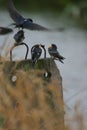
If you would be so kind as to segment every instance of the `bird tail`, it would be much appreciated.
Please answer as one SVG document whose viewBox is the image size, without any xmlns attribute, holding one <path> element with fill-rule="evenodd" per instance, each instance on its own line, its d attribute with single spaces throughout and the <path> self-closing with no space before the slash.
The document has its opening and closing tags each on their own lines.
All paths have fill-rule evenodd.
<svg viewBox="0 0 87 130">
<path fill-rule="evenodd" d="M 61 60 L 63 59 L 59 59 L 60 62 L 63 63 L 65 63 Z"/>
<path fill-rule="evenodd" d="M 59 54 L 58 59 L 61 63 L 65 63 L 62 61 L 66 58 L 64 57 L 60 55 Z"/>
</svg>

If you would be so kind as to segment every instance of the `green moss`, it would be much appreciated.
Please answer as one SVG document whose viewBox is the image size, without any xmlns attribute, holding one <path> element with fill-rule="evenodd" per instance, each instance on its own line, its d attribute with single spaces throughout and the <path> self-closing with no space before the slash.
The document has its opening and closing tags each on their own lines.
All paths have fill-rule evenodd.
<svg viewBox="0 0 87 130">
<path fill-rule="evenodd" d="M 3 127 L 4 123 L 4 117 L 1 113 L 0 115 L 0 127 Z"/>
<path fill-rule="evenodd" d="M 52 98 L 48 96 L 46 97 L 46 101 L 49 106 L 52 110 L 55 109 L 55 104 Z"/>
<path fill-rule="evenodd" d="M 43 69 L 48 70 L 50 67 L 50 62 L 53 62 L 49 60 L 52 60 L 50 59 L 42 59 L 38 60 L 38 62 L 34 65 L 36 66 L 32 66 L 31 60 L 26 60 L 18 62 L 17 60 L 17 62 L 13 61 L 13 62 L 8 61 L 4 63 L 4 66 L 3 71 L 8 73 L 12 72 L 12 70 L 18 69 L 22 69 L 26 71 L 30 70 L 31 69 Z"/>
<path fill-rule="evenodd" d="M 47 130 L 46 125 L 45 127 L 45 122 L 43 118 L 40 118 L 39 122 L 40 126 L 40 130 Z"/>
</svg>

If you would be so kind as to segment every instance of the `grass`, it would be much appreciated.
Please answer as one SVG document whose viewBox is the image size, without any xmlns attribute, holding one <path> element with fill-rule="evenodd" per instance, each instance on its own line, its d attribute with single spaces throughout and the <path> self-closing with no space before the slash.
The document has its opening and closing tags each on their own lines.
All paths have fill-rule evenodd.
<svg viewBox="0 0 87 130">
<path fill-rule="evenodd" d="M 40 60 L 34 69 L 31 67 L 27 65 L 30 64 L 29 61 L 15 62 L 2 62 L 0 65 L 0 114 L 0 129 L 5 130 L 5 129 L 8 130 L 34 130 L 56 130 L 60 128 L 61 128 L 61 130 L 64 128 L 63 119 L 64 114 L 63 111 L 62 107 L 63 107 L 61 95 L 58 91 L 58 87 L 60 88 L 61 86 L 58 86 L 58 81 L 55 78 L 55 81 L 50 79 L 50 82 L 47 81 L 44 77 L 44 72 L 45 72 L 47 68 L 43 69 L 44 64 L 43 59 L 41 62 Z M 13 77 L 16 76 L 16 80 L 14 82 Z M 42 61 L 42 66 L 41 64 Z M 40 69 L 37 68 L 39 67 Z M 59 84 L 60 85 L 60 81 Z"/>
<path fill-rule="evenodd" d="M 41 68 L 43 68 L 44 64 L 41 65 L 41 62 L 44 63 L 41 61 L 39 61 L 35 68 L 30 67 L 29 61 L 15 62 L 5 62 L 4 60 L 4 62 L 0 64 L 0 130 L 49 130 L 71 130 L 71 127 L 68 125 L 65 129 L 64 122 L 64 117 L 63 102 L 61 90 L 62 85 L 61 82 L 62 82 L 61 78 L 51 78 L 49 82 L 45 79 L 44 78 L 44 74 L 45 70 Z M 74 116 L 74 118 L 70 119 L 69 118 L 70 122 L 74 120 L 78 121 L 78 128 L 75 130 L 84 130 L 84 124 L 82 115 L 78 112 L 78 104 L 75 109 Z M 13 80 L 13 76 L 16 76 L 16 80 Z M 41 69 L 38 69 L 38 65 L 39 67 Z M 59 70 L 58 73 L 60 75 Z M 48 66 L 50 65 L 49 63 Z M 53 63 L 52 66 L 53 68 Z"/>
</svg>

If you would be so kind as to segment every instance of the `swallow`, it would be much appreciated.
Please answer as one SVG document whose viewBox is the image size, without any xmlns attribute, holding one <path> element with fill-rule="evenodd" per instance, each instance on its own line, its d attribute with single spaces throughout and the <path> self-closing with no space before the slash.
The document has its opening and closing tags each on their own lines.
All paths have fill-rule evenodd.
<svg viewBox="0 0 87 130">
<path fill-rule="evenodd" d="M 40 57 L 42 53 L 41 45 L 39 44 L 34 45 L 31 49 L 31 55 L 32 65 L 35 65 L 38 60 Z"/>
<path fill-rule="evenodd" d="M 25 57 L 25 61 L 26 60 L 28 55 L 29 49 L 28 45 L 25 43 L 23 41 L 25 37 L 24 36 L 24 31 L 23 30 L 19 30 L 14 36 L 15 43 L 14 44 L 11 48 L 10 51 L 10 61 L 12 61 L 12 50 L 16 47 L 20 45 L 25 45 L 26 49 L 27 49 Z"/>
<path fill-rule="evenodd" d="M 24 36 L 24 31 L 23 30 L 19 30 L 14 36 L 14 40 L 15 40 L 17 44 L 19 44 L 23 41 L 25 37 Z"/>
<path fill-rule="evenodd" d="M 58 60 L 62 63 L 64 63 L 63 60 L 66 59 L 62 56 L 60 54 L 57 49 L 57 46 L 55 44 L 51 44 L 51 45 L 52 46 L 48 47 L 48 51 L 50 55 L 54 60 Z"/>
<path fill-rule="evenodd" d="M 14 31 L 10 28 L 6 27 L 0 27 L 0 35 L 4 35 L 12 32 Z"/>
<path fill-rule="evenodd" d="M 21 15 L 17 10 L 14 5 L 12 0 L 7 0 L 7 6 L 10 17 L 12 18 L 15 23 L 12 25 L 15 25 L 16 28 L 20 28 L 25 29 L 23 28 L 31 30 L 45 31 L 49 31 L 51 30 L 47 28 L 36 23 L 35 24 L 31 18 L 26 18 Z"/>
</svg>

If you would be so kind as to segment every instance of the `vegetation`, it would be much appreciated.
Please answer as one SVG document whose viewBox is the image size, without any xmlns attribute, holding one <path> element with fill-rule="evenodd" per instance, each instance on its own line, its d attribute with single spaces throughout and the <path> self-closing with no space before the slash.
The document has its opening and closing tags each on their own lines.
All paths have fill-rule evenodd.
<svg viewBox="0 0 87 130">
<path fill-rule="evenodd" d="M 43 78 L 44 76 L 44 70 L 32 69 L 24 69 L 24 70 L 16 66 L 21 66 L 22 68 L 26 68 L 21 65 L 21 63 L 15 64 L 10 66 L 11 63 L 9 62 L 10 69 L 8 68 L 8 64 L 9 63 L 5 62 L 4 63 L 0 65 L 0 128 L 3 130 L 28 130 L 56 130 L 60 128 L 62 130 L 64 130 L 63 118 L 64 114 L 63 107 L 60 90 L 58 92 L 58 86 L 60 89 L 60 82 L 56 81 L 56 79 L 49 82 Z"/>
<path fill-rule="evenodd" d="M 67 130 L 71 129 L 69 125 L 65 129 L 64 122 L 64 115 L 63 104 L 61 94 L 61 78 L 52 80 L 44 78 L 44 75 L 45 71 L 49 68 L 41 69 L 46 66 L 45 65 L 43 61 L 39 62 L 38 63 L 33 70 L 32 66 L 31 68 L 29 61 L 17 62 L 11 62 L 13 63 L 7 62 L 4 58 L 2 63 L 2 59 L 0 56 L 0 129 L 3 130 L 54 130 Z M 36 1 L 32 1 L 26 0 L 26 4 L 25 8 L 29 10 L 34 10 L 34 11 L 38 10 L 61 11 L 65 9 L 66 11 L 68 8 L 68 4 L 69 6 L 69 11 L 70 9 L 74 3 L 80 7 L 81 3 L 79 0 L 78 1 L 62 0 L 56 1 L 58 0 L 50 1 L 50 2 L 45 0 L 43 1 L 39 0 L 38 2 Z M 70 119 L 69 117 L 68 122 L 72 122 L 74 120 L 78 123 L 78 127 L 77 130 L 85 130 L 83 116 L 78 111 L 78 109 L 79 105 L 75 107 L 74 117 Z M 24 1 L 18 0 L 14 0 L 15 4 L 24 8 Z M 5 0 L 0 0 L 1 6 L 5 4 Z M 87 1 L 83 0 L 84 4 Z M 46 63 L 49 65 L 51 64 Z"/>
<path fill-rule="evenodd" d="M 31 68 L 27 66 L 28 62 L 29 61 L 26 61 L 24 66 L 24 61 L 20 62 L 9 62 L 5 61 L 0 63 L 0 129 L 3 130 L 51 130 L 56 130 L 60 129 L 61 130 L 70 130 L 72 126 L 68 125 L 65 129 L 64 122 L 64 116 L 63 103 L 61 95 L 61 78 L 57 80 L 56 78 L 52 80 L 52 78 L 49 83 L 48 81 L 44 79 L 44 74 L 45 70 L 41 68 L 42 69 L 37 69 L 38 67 L 34 69 L 28 69 Z M 79 105 L 77 103 L 76 109 L 75 107 L 74 117 L 70 119 L 67 118 L 68 122 L 72 122 L 74 120 L 78 123 L 78 127 L 77 130 L 85 130 L 84 127 L 83 117 L 82 117 L 81 113 L 79 113 L 78 109 Z M 38 65 L 41 66 L 41 64 Z"/>
<path fill-rule="evenodd" d="M 80 1 L 82 0 L 65 0 L 67 1 L 63 0 L 53 0 L 55 1 L 51 0 L 43 0 L 45 1 L 41 0 L 34 0 L 36 1 L 28 0 L 24 1 L 18 0 L 13 0 L 14 4 L 15 2 L 16 8 L 17 6 L 22 8 L 26 10 L 27 9 L 29 11 L 42 11 L 40 10 L 45 11 L 63 11 L 66 7 L 70 6 L 71 8 L 73 5 L 77 6 L 82 7 L 86 6 L 87 8 L 86 4 L 87 6 L 87 1 L 86 0 Z M 2 7 L 3 5 L 3 8 L 6 2 L 6 0 L 0 0 L 0 6 Z M 24 5 L 25 3 L 25 7 Z"/>
</svg>

